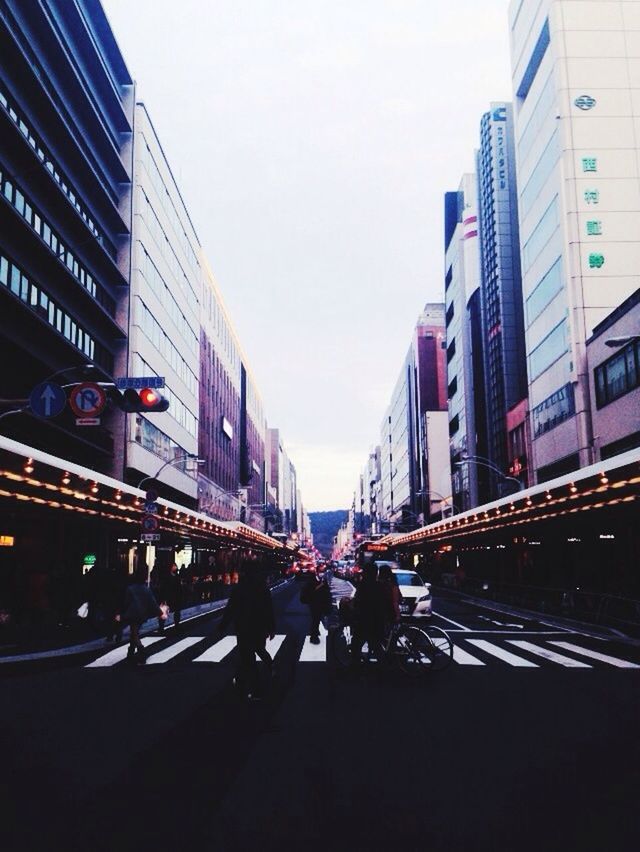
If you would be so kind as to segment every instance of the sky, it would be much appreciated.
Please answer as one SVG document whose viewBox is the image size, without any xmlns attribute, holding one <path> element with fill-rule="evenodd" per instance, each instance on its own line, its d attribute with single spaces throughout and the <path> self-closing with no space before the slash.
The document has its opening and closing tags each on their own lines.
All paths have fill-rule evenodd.
<svg viewBox="0 0 640 852">
<path fill-rule="evenodd" d="M 508 0 L 180 0 L 102 0 L 137 89 L 137 98 L 145 101 L 255 377 L 270 426 L 278 427 L 296 469 L 304 505 L 309 511 L 349 507 L 369 450 L 379 442 L 380 424 L 407 351 L 416 320 L 425 302 L 443 301 L 443 193 L 457 189 L 462 173 L 472 170 L 481 117 L 492 101 L 511 99 L 507 13 Z"/>
</svg>

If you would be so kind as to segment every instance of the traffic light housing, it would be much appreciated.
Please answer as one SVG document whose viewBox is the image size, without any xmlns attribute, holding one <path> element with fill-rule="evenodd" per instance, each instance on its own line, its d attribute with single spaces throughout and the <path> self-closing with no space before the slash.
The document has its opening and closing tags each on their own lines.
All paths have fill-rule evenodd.
<svg viewBox="0 0 640 852">
<path fill-rule="evenodd" d="M 169 401 L 156 390 L 151 388 L 143 388 L 139 390 L 128 388 L 123 392 L 115 391 L 114 401 L 119 408 L 124 411 L 130 413 L 140 413 L 163 412 L 169 408 Z"/>
</svg>

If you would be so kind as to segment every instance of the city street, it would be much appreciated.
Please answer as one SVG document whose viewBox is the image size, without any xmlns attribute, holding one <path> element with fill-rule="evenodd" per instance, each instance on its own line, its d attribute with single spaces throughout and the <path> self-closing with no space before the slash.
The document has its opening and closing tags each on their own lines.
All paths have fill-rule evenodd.
<svg viewBox="0 0 640 852">
<path fill-rule="evenodd" d="M 4 675 L 0 718 L 3 790 L 2 849 L 13 850 L 52 848 L 106 850 L 165 848 L 225 850 L 489 850 L 636 850 L 640 826 L 636 802 L 640 779 L 637 713 L 640 690 L 640 647 L 620 641 L 610 641 L 436 595 L 432 622 L 450 631 L 455 647 L 454 664 L 417 682 L 371 668 L 355 676 L 337 669 L 326 657 L 326 632 L 318 646 L 308 643 L 308 610 L 298 602 L 301 584 L 292 582 L 274 591 L 278 632 L 272 644 L 278 669 L 271 688 L 260 703 L 240 703 L 232 687 L 233 639 L 213 636 L 219 614 L 186 622 L 180 636 L 155 637 L 146 666 L 131 668 L 111 646 L 84 656 L 51 662 L 45 671 L 27 664 Z M 334 580 L 334 593 L 350 593 L 349 584 Z"/>
</svg>

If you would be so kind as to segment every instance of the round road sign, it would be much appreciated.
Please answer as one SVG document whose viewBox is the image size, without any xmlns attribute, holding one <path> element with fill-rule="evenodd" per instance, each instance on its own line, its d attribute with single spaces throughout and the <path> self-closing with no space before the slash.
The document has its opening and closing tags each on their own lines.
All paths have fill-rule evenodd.
<svg viewBox="0 0 640 852">
<path fill-rule="evenodd" d="M 103 410 L 106 404 L 106 393 L 98 384 L 88 382 L 77 385 L 73 388 L 69 397 L 69 404 L 77 417 L 82 418 L 97 417 Z"/>
<path fill-rule="evenodd" d="M 35 415 L 42 417 L 54 417 L 61 413 L 65 406 L 67 401 L 65 393 L 61 386 L 56 383 L 48 382 L 42 382 L 34 387 L 30 394 L 29 399 L 30 408 Z"/>
<path fill-rule="evenodd" d="M 159 520 L 156 516 L 152 515 L 144 515 L 141 522 L 142 531 L 145 533 L 154 533 L 158 530 L 159 526 Z"/>
</svg>

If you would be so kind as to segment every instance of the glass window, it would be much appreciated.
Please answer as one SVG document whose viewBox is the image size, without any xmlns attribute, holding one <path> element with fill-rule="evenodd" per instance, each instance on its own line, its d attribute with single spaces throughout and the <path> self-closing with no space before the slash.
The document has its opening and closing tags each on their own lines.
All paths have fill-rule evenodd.
<svg viewBox="0 0 640 852">
<path fill-rule="evenodd" d="M 27 203 L 25 203 L 24 217 L 30 225 L 32 222 L 33 210 L 31 206 Z"/>
<path fill-rule="evenodd" d="M 39 292 L 38 288 L 32 282 L 30 292 L 30 305 L 35 308 L 38 304 Z"/>
<path fill-rule="evenodd" d="M 558 205 L 556 196 L 551 203 L 543 215 L 529 238 L 523 248 L 523 273 L 529 269 L 553 234 L 558 225 Z"/>
<path fill-rule="evenodd" d="M 12 201 L 13 193 L 13 187 L 11 183 L 12 182 L 6 181 L 5 183 L 4 190 L 4 194 L 6 198 L 10 201 Z"/>
<path fill-rule="evenodd" d="M 0 281 L 3 285 L 7 286 L 8 282 L 8 271 L 9 267 L 8 260 L 4 257 L 0 257 Z"/>
<path fill-rule="evenodd" d="M 25 201 L 24 195 L 16 188 L 14 205 L 15 207 L 21 215 L 24 213 L 24 209 Z"/>
<path fill-rule="evenodd" d="M 606 374 L 607 396 L 611 399 L 618 397 L 625 393 L 627 389 L 626 376 L 626 363 L 625 354 L 621 353 L 606 363 Z"/>
<path fill-rule="evenodd" d="M 25 275 L 21 275 L 21 288 L 20 297 L 23 301 L 28 302 L 29 300 L 29 280 Z"/>
<path fill-rule="evenodd" d="M 568 350 L 567 321 L 565 317 L 531 353 L 529 357 L 530 371 L 530 379 L 533 380 L 543 372 L 555 361 Z"/>
<path fill-rule="evenodd" d="M 626 366 L 627 382 L 630 389 L 638 385 L 638 376 L 635 353 L 635 346 L 631 345 L 625 351 Z"/>
<path fill-rule="evenodd" d="M 11 291 L 17 295 L 19 295 L 20 291 L 20 284 L 21 274 L 19 269 L 14 265 L 12 265 L 11 270 L 11 280 L 10 285 Z"/>
<path fill-rule="evenodd" d="M 534 203 L 547 180 L 554 169 L 560 155 L 558 136 L 557 130 L 552 136 L 537 163 L 527 183 L 521 193 L 521 216 L 525 216 Z"/>
<path fill-rule="evenodd" d="M 46 313 L 48 309 L 49 300 L 47 294 L 40 290 L 40 308 Z"/>
<path fill-rule="evenodd" d="M 526 301 L 527 320 L 530 325 L 539 315 L 542 311 L 562 288 L 562 260 L 560 256 L 545 274 Z"/>
<path fill-rule="evenodd" d="M 51 237 L 51 230 L 48 224 L 45 222 L 42 229 L 42 236 L 45 242 L 50 245 Z"/>
<path fill-rule="evenodd" d="M 50 300 L 48 307 L 48 320 L 51 325 L 54 325 L 55 319 L 55 306 L 54 302 Z"/>
<path fill-rule="evenodd" d="M 64 317 L 64 326 L 63 333 L 66 338 L 69 339 L 71 338 L 71 321 L 69 316 L 65 314 Z"/>
</svg>

